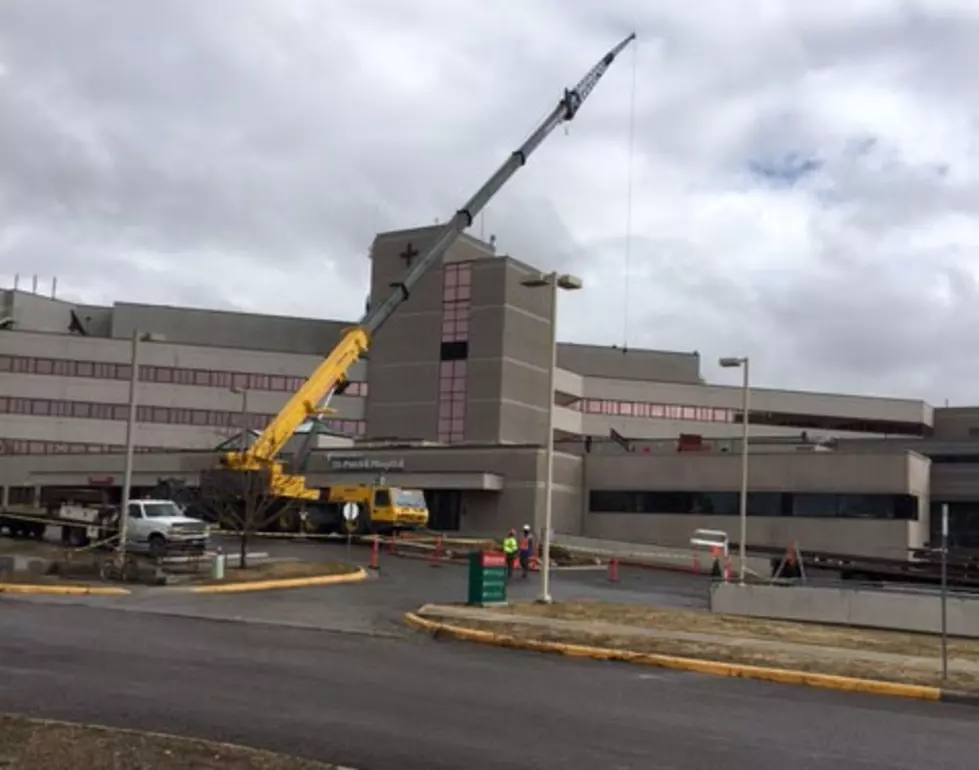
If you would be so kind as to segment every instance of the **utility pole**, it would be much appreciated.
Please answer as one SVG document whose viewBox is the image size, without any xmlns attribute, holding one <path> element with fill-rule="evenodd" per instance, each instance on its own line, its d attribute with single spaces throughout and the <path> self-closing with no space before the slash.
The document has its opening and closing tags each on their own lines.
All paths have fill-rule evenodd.
<svg viewBox="0 0 979 770">
<path fill-rule="evenodd" d="M 947 568 L 948 548 L 949 514 L 949 505 L 945 502 L 942 506 L 941 537 L 941 660 L 942 680 L 946 681 L 948 677 L 947 621 L 947 604 L 948 582 Z"/>
<path fill-rule="evenodd" d="M 131 496 L 132 478 L 137 410 L 137 389 L 139 373 L 139 346 L 142 334 L 135 328 L 132 333 L 131 348 L 131 374 L 129 386 L 124 468 L 124 474 L 119 521 L 119 535 L 118 550 L 120 569 L 124 575 L 127 551 L 128 508 Z"/>
</svg>

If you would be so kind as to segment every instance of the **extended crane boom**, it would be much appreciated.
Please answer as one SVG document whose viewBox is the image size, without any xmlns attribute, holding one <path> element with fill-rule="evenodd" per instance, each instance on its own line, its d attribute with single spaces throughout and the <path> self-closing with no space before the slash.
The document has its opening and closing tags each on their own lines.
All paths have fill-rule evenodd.
<svg viewBox="0 0 979 770">
<path fill-rule="evenodd" d="M 224 457 L 224 466 L 237 471 L 268 471 L 271 492 L 278 496 L 302 499 L 318 499 L 318 490 L 306 488 L 304 476 L 286 473 L 276 458 L 299 427 L 311 416 L 317 415 L 319 405 L 346 384 L 347 372 L 369 348 L 372 337 L 410 295 L 410 290 L 432 266 L 436 264 L 465 230 L 472 225 L 476 216 L 516 172 L 544 140 L 561 124 L 573 120 L 583 103 L 620 52 L 636 38 L 633 32 L 612 49 L 571 89 L 566 89 L 558 104 L 529 137 L 454 215 L 443 227 L 432 245 L 425 251 L 383 302 L 368 311 L 359 325 L 347 330 L 340 341 L 296 394 L 289 400 L 250 448 L 242 452 L 230 453 Z"/>
</svg>

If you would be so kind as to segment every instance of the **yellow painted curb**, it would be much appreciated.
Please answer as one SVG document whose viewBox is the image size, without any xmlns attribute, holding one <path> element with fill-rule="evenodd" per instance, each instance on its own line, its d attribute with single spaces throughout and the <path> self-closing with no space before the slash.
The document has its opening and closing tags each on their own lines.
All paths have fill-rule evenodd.
<svg viewBox="0 0 979 770">
<path fill-rule="evenodd" d="M 76 595 L 117 596 L 128 595 L 132 592 L 128 589 L 117 587 L 83 586 L 75 585 L 50 585 L 34 584 L 0 583 L 0 593 L 28 595 Z"/>
<path fill-rule="evenodd" d="M 368 573 L 363 568 L 359 568 L 355 571 L 350 573 L 299 578 L 293 578 L 235 583 L 229 583 L 206 586 L 200 586 L 190 589 L 192 593 L 205 594 L 253 592 L 295 588 L 322 586 L 360 582 L 368 578 Z"/>
<path fill-rule="evenodd" d="M 518 639 L 512 636 L 436 622 L 409 612 L 404 616 L 408 625 L 418 629 L 463 640 L 510 648 L 554 653 L 603 661 L 617 661 L 717 676 L 749 679 L 843 691 L 867 693 L 932 701 L 941 701 L 941 688 L 919 685 L 912 685 L 842 676 L 698 659 L 572 644 Z"/>
</svg>

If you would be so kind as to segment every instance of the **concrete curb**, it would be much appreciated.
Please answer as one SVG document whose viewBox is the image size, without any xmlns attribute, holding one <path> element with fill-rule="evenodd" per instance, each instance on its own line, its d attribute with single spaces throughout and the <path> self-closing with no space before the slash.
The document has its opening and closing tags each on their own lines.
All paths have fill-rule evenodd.
<svg viewBox="0 0 979 770">
<path fill-rule="evenodd" d="M 841 691 L 865 693 L 938 702 L 955 698 L 956 703 L 970 702 L 979 705 L 979 696 L 961 693 L 946 693 L 937 687 L 903 684 L 883 681 L 731 663 L 564 643 L 517 639 L 511 636 L 457 626 L 428 619 L 410 611 L 403 616 L 408 626 L 431 633 L 435 636 L 443 635 L 462 640 L 515 649 L 555 653 L 567 656 L 604 661 L 616 661 L 709 675 L 805 686 Z"/>
<path fill-rule="evenodd" d="M 947 690 L 942 690 L 940 700 L 943 702 L 979 707 L 979 694 L 955 691 Z"/>
<path fill-rule="evenodd" d="M 251 592 L 334 585 L 360 582 L 368 579 L 368 572 L 361 567 L 349 573 L 298 578 L 291 578 L 272 580 L 266 580 L 191 587 L 188 592 L 199 594 L 217 594 Z"/>
<path fill-rule="evenodd" d="M 132 592 L 127 588 L 115 587 L 90 586 L 76 585 L 59 585 L 0 583 L 0 594 L 39 595 L 50 595 L 73 596 L 85 595 L 102 596 L 119 596 L 128 595 Z"/>
</svg>

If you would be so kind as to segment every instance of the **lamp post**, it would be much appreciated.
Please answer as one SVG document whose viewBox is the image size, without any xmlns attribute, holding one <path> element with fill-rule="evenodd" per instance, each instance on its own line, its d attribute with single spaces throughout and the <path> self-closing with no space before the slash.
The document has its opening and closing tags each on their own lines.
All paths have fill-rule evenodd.
<svg viewBox="0 0 979 770">
<path fill-rule="evenodd" d="M 155 339 L 154 335 L 134 329 L 131 338 L 131 353 L 130 358 L 131 374 L 129 386 L 125 447 L 124 474 L 119 521 L 119 533 L 118 552 L 120 569 L 125 570 L 126 556 L 128 544 L 128 511 L 131 494 L 137 411 L 137 389 L 139 378 L 139 351 L 141 342 Z"/>
<path fill-rule="evenodd" d="M 739 541 L 739 581 L 741 585 L 745 584 L 746 562 L 747 516 L 748 463 L 749 439 L 749 412 L 750 400 L 749 359 L 746 355 L 741 357 L 724 357 L 719 359 L 719 366 L 726 368 L 741 368 L 743 376 L 742 385 L 742 434 L 741 457 L 741 478 L 739 500 L 740 534 Z"/>
<path fill-rule="evenodd" d="M 554 399 L 557 359 L 557 298 L 559 289 L 570 291 L 582 289 L 582 280 L 574 275 L 553 273 L 523 279 L 522 285 L 533 288 L 549 287 L 551 296 L 551 318 L 550 361 L 548 373 L 546 445 L 545 498 L 542 576 L 539 602 L 548 604 L 552 601 L 549 590 L 550 582 L 550 559 L 553 499 L 554 429 Z"/>
</svg>

